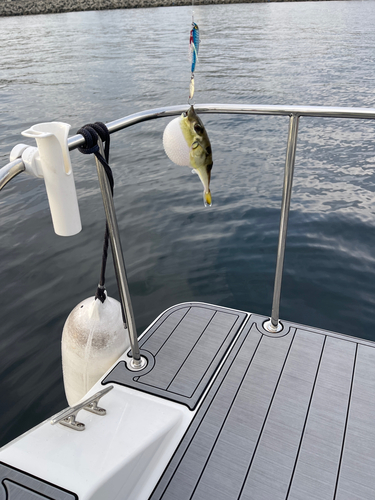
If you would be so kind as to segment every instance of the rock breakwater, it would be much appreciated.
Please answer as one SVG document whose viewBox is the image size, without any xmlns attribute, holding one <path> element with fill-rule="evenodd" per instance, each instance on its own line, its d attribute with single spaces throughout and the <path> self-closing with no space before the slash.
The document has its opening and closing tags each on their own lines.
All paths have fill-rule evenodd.
<svg viewBox="0 0 375 500">
<path fill-rule="evenodd" d="M 191 0 L 0 0 L 0 16 L 8 16 L 31 15 L 80 11 L 97 10 L 102 10 L 132 8 L 139 8 L 169 6 L 176 6 L 191 5 Z M 239 3 L 264 2 L 269 0 L 195 0 L 193 4 L 197 5 Z M 285 0 L 275 0 L 279 2 Z"/>
</svg>

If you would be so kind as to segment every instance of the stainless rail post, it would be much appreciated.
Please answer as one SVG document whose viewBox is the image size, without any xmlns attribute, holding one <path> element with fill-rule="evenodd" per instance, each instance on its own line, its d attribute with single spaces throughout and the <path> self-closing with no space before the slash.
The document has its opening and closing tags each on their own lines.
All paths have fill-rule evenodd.
<svg viewBox="0 0 375 500">
<path fill-rule="evenodd" d="M 279 321 L 279 312 L 281 289 L 284 262 L 286 239 L 292 189 L 295 160 L 296 147 L 297 143 L 299 114 L 291 114 L 289 122 L 289 128 L 285 166 L 283 191 L 281 207 L 280 224 L 277 257 L 274 286 L 272 311 L 270 320 L 264 323 L 264 328 L 271 333 L 276 333 L 282 330 L 283 327 Z"/>
<path fill-rule="evenodd" d="M 143 369 L 147 365 L 147 360 L 141 356 L 137 337 L 135 321 L 127 279 L 123 255 L 114 204 L 110 186 L 105 170 L 101 163 L 95 157 L 100 186 L 108 225 L 114 263 L 122 308 L 124 323 L 128 330 L 132 355 L 131 361 L 127 364 L 130 369 L 137 370 Z M 102 141 L 99 138 L 98 142 L 101 155 L 104 157 Z"/>
</svg>

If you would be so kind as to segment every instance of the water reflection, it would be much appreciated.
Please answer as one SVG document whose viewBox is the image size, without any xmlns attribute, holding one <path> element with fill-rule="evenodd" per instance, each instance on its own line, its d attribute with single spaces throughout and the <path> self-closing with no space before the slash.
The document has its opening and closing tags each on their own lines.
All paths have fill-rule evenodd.
<svg viewBox="0 0 375 500">
<path fill-rule="evenodd" d="M 137 324 L 140 332 L 164 309 L 180 301 L 199 300 L 266 314 L 270 313 L 288 118 L 209 115 L 202 117 L 210 136 L 214 155 L 212 186 L 214 207 L 204 210 L 200 182 L 187 168 L 173 166 L 164 153 L 161 138 L 167 120 L 144 123 L 112 137 L 111 161 L 116 178 L 115 198 Z M 143 109 L 187 102 L 189 81 L 188 42 L 192 8 L 172 7 L 6 18 L 0 18 L 0 45 L 3 71 L 0 82 L 1 123 L 0 162 L 6 164 L 11 147 L 22 140 L 20 132 L 38 122 L 58 120 L 72 124 L 72 133 L 84 124 L 98 120 L 107 122 Z M 0 419 L 0 445 L 65 406 L 60 365 L 60 336 L 65 319 L 77 302 L 95 293 L 99 271 L 104 219 L 93 160 L 74 152 L 72 156 L 84 230 L 77 237 L 64 239 L 53 234 L 43 183 L 22 175 L 0 197 L 2 229 L 0 241 L 2 295 L 0 341 Z M 196 102 L 374 106 L 374 41 L 375 2 L 304 2 L 195 6 L 195 17 L 203 34 L 196 73 Z M 374 167 L 373 124 L 301 118 L 281 308 L 283 318 L 373 339 L 374 324 L 372 313 L 374 299 L 373 218 Z M 109 269 L 107 280 L 109 294 L 117 296 L 113 269 Z"/>
</svg>

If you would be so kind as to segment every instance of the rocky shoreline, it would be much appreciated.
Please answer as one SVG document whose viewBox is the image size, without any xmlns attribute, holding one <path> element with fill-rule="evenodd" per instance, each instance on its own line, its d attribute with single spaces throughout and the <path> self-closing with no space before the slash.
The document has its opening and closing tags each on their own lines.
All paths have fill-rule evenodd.
<svg viewBox="0 0 375 500">
<path fill-rule="evenodd" d="M 191 0 L 2 0 L 0 4 L 0 16 L 8 16 L 31 15 L 94 10 L 102 10 L 132 8 L 140 8 L 170 6 L 178 6 L 191 5 Z M 195 5 L 239 3 L 265 2 L 270 0 L 194 0 Z M 286 1 L 284 0 L 271 0 L 274 1 Z"/>
</svg>

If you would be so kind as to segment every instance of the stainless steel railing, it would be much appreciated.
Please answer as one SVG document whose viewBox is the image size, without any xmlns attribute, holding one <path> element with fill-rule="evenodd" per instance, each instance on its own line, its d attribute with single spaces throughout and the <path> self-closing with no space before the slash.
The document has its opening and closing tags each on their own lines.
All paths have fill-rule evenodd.
<svg viewBox="0 0 375 500">
<path fill-rule="evenodd" d="M 318 117 L 375 120 L 375 109 L 360 108 L 294 106 L 249 105 L 203 104 L 194 106 L 197 113 L 239 114 L 258 115 L 289 116 L 289 126 L 280 219 L 280 225 L 271 318 L 263 325 L 267 330 L 274 333 L 282 330 L 282 326 L 279 321 L 279 311 L 285 251 L 295 160 L 298 132 L 298 124 L 300 116 L 311 117 Z M 182 105 L 149 110 L 134 114 L 106 124 L 111 134 L 136 124 L 153 119 L 178 115 L 187 109 L 187 105 Z M 132 351 L 138 355 L 139 350 L 135 332 L 135 327 L 130 298 L 126 292 L 128 288 L 122 254 L 114 252 L 115 265 L 122 304 L 126 314 L 129 329 Z M 25 170 L 22 159 L 11 162 L 0 170 L 0 190 L 14 177 Z M 121 243 L 114 227 L 115 223 L 106 209 L 107 220 L 117 248 L 121 249 Z M 68 138 L 69 149 L 73 150 L 84 143 L 83 137 L 79 134 Z M 102 194 L 105 207 L 110 204 L 109 195 L 101 181 Z"/>
</svg>

